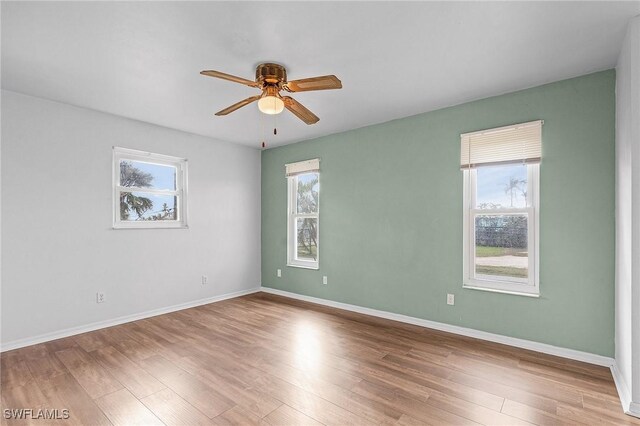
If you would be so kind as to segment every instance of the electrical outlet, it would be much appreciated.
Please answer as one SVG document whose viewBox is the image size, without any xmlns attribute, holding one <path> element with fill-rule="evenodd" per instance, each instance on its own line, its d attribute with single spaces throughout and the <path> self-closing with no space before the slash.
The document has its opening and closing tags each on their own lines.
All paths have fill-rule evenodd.
<svg viewBox="0 0 640 426">
<path fill-rule="evenodd" d="M 208 283 L 208 277 L 206 275 L 202 275 L 201 280 L 202 285 L 207 285 Z"/>
<path fill-rule="evenodd" d="M 322 281 L 323 285 L 327 285 L 328 284 L 328 280 L 327 276 L 323 276 L 323 280 Z"/>
<path fill-rule="evenodd" d="M 104 292 L 97 292 L 96 295 L 96 303 L 104 303 L 106 300 L 106 296 Z"/>
<path fill-rule="evenodd" d="M 450 305 L 454 305 L 455 303 L 455 295 L 453 294 L 447 294 L 447 304 Z"/>
<path fill-rule="evenodd" d="M 277 269 L 277 277 L 280 277 L 278 278 L 282 277 L 282 273 L 281 269 Z"/>
</svg>

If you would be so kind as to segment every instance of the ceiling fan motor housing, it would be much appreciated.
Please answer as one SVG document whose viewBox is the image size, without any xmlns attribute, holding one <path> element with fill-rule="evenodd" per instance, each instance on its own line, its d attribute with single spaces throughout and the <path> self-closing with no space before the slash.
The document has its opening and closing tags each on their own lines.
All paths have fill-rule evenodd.
<svg viewBox="0 0 640 426">
<path fill-rule="evenodd" d="M 259 65 L 256 69 L 256 82 L 263 84 L 267 84 L 280 86 L 287 81 L 286 69 L 282 66 L 278 64 L 270 63 L 264 63 Z"/>
</svg>

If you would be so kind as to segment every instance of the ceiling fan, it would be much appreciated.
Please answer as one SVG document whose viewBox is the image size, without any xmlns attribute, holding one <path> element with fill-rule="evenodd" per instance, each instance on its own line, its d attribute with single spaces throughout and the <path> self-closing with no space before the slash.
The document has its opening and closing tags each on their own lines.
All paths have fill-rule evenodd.
<svg viewBox="0 0 640 426">
<path fill-rule="evenodd" d="M 287 81 L 286 69 L 282 65 L 271 63 L 264 63 L 257 66 L 255 81 L 250 80 L 213 70 L 204 70 L 199 74 L 223 79 L 260 89 L 263 93 L 248 98 L 234 104 L 216 113 L 217 116 L 224 116 L 257 100 L 260 112 L 271 115 L 281 113 L 285 107 L 308 125 L 318 122 L 319 118 L 304 106 L 289 96 L 283 96 L 279 93 L 283 90 L 287 92 L 298 92 L 319 90 L 336 89 L 342 88 L 341 81 L 334 75 L 330 75 Z"/>
</svg>

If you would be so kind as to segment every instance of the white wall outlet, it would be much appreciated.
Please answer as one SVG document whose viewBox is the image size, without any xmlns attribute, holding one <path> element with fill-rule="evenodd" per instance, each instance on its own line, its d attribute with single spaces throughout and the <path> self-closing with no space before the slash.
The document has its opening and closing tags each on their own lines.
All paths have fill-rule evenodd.
<svg viewBox="0 0 640 426">
<path fill-rule="evenodd" d="M 455 303 L 455 295 L 453 294 L 447 294 L 447 304 L 450 305 L 454 305 Z"/>
<path fill-rule="evenodd" d="M 282 273 L 281 269 L 277 269 L 277 277 L 280 277 L 278 278 L 282 277 Z"/>
<path fill-rule="evenodd" d="M 207 285 L 208 283 L 208 277 L 206 275 L 202 275 L 201 280 L 201 284 L 203 285 Z"/>
<path fill-rule="evenodd" d="M 104 292 L 97 292 L 96 295 L 96 303 L 104 303 L 106 300 L 106 296 Z"/>
<path fill-rule="evenodd" d="M 327 285 L 328 284 L 328 280 L 327 276 L 323 276 L 323 280 L 322 281 L 323 285 Z"/>
</svg>

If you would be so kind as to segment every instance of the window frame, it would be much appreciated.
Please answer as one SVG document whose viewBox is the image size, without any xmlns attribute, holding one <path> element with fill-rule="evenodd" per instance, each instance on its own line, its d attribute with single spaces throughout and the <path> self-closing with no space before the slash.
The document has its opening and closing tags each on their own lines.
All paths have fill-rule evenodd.
<svg viewBox="0 0 640 426">
<path fill-rule="evenodd" d="M 527 206 L 523 208 L 503 208 L 487 210 L 475 209 L 477 190 L 477 168 L 471 168 L 463 169 L 463 288 L 496 292 L 535 297 L 539 297 L 540 293 L 539 284 L 539 211 L 540 189 L 539 180 L 540 172 L 538 163 L 526 164 L 527 170 Z M 528 232 L 527 238 L 528 248 L 528 279 L 522 279 L 493 276 L 486 276 L 486 278 L 478 278 L 475 274 L 475 216 L 480 215 L 502 215 L 505 214 L 528 214 L 527 222 Z"/>
<path fill-rule="evenodd" d="M 294 267 L 317 270 L 319 269 L 320 247 L 320 221 L 319 217 L 320 213 L 320 194 L 318 193 L 317 213 L 297 213 L 297 199 L 298 177 L 308 174 L 318 174 L 318 185 L 320 186 L 320 171 L 310 171 L 287 177 L 288 202 L 287 203 L 287 266 Z M 305 260 L 297 258 L 297 235 L 296 231 L 297 221 L 300 218 L 316 218 L 317 223 L 316 260 Z"/>
<path fill-rule="evenodd" d="M 187 200 L 187 167 L 188 161 L 184 158 L 113 146 L 112 178 L 113 196 L 113 229 L 188 229 Z M 120 192 L 140 192 L 164 195 L 169 195 L 177 197 L 177 219 L 173 221 L 130 221 L 122 220 L 120 216 Z M 172 167 L 176 168 L 176 189 L 172 190 L 132 187 L 125 187 L 120 185 L 120 164 L 121 160 L 126 160 Z"/>
</svg>

